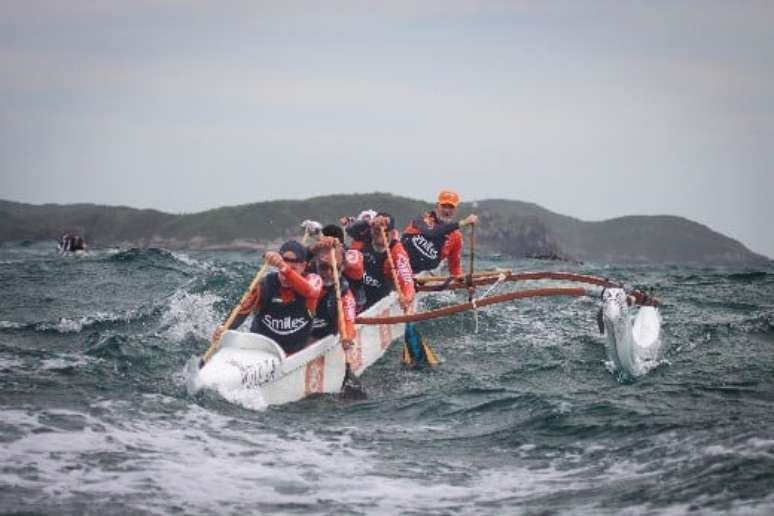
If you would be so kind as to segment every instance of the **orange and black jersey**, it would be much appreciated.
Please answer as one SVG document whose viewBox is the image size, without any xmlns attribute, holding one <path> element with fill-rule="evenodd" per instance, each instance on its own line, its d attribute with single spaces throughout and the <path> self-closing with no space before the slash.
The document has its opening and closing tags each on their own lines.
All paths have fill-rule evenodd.
<svg viewBox="0 0 774 516">
<path fill-rule="evenodd" d="M 339 332 L 339 319 L 335 285 L 323 286 L 323 288 L 313 322 L 312 338 L 319 339 Z M 344 326 L 341 336 L 343 340 L 355 341 L 356 336 L 355 324 L 356 310 L 355 299 L 346 279 L 340 278 L 340 284 Z"/>
<path fill-rule="evenodd" d="M 269 274 L 252 290 L 240 305 L 237 316 L 228 329 L 238 328 L 251 313 L 256 313 L 251 326 L 251 331 L 272 338 L 289 354 L 304 348 L 312 329 L 312 315 L 316 309 L 322 288 L 322 280 L 315 274 L 301 275 L 286 265 L 281 271 Z M 288 284 L 287 288 L 280 283 L 279 274 L 283 275 Z"/>
<path fill-rule="evenodd" d="M 375 250 L 371 244 L 362 249 L 364 264 L 363 282 L 365 295 L 365 306 L 361 309 L 366 309 L 374 304 L 387 295 L 392 290 L 398 290 L 401 295 L 410 302 L 415 296 L 412 271 L 409 257 L 401 243 L 396 239 L 390 242 L 389 250 L 395 269 L 398 285 L 394 285 L 393 272 L 387 254 L 387 250 L 380 252 Z"/>
<path fill-rule="evenodd" d="M 439 220 L 435 212 L 426 212 L 422 219 L 414 220 L 404 231 L 401 242 L 409 256 L 413 273 L 435 269 L 446 258 L 450 274 L 454 276 L 460 276 L 464 274 L 461 262 L 463 239 L 458 222 L 444 223 Z"/>
</svg>

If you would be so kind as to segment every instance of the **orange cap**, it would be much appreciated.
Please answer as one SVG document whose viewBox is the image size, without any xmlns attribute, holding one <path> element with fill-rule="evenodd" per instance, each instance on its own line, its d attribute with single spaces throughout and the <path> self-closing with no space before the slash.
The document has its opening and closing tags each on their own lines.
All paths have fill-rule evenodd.
<svg viewBox="0 0 774 516">
<path fill-rule="evenodd" d="M 456 192 L 449 190 L 443 190 L 438 194 L 437 201 L 440 204 L 449 204 L 454 206 L 455 208 L 458 207 L 460 200 L 459 196 Z"/>
</svg>

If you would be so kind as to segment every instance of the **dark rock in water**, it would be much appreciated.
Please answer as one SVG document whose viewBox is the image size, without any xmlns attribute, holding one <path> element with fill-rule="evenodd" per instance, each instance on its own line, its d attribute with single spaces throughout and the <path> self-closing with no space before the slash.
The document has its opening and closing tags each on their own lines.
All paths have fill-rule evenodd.
<svg viewBox="0 0 774 516">
<path fill-rule="evenodd" d="M 578 265 L 582 265 L 584 262 L 571 258 L 567 257 L 554 253 L 548 253 L 550 254 L 527 255 L 526 258 L 538 260 L 556 261 L 572 263 Z"/>
</svg>

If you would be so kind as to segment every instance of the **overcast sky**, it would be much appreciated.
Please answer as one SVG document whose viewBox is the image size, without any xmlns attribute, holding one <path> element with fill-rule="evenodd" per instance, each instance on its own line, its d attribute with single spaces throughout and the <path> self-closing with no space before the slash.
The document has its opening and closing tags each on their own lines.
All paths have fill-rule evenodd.
<svg viewBox="0 0 774 516">
<path fill-rule="evenodd" d="M 743 242 L 754 251 L 774 256 L 774 1 L 621 1 L 355 1 L 347 2 L 131 0 L 2 0 L 0 6 L 0 198 L 38 204 L 84 202 L 158 209 L 176 213 L 275 199 L 300 199 L 323 194 L 385 191 L 431 201 L 439 188 L 458 189 L 464 200 L 504 198 L 533 202 L 556 212 L 592 221 L 632 214 L 675 214 L 695 220 Z"/>
</svg>

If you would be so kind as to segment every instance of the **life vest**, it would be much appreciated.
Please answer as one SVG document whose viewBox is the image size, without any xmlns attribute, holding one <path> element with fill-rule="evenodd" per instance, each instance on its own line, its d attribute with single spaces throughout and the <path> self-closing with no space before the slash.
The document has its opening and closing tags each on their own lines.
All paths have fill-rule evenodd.
<svg viewBox="0 0 774 516">
<path fill-rule="evenodd" d="M 339 321 L 335 286 L 325 287 L 324 292 L 318 302 L 316 311 L 313 321 L 313 328 L 311 334 L 316 340 L 338 332 L 338 323 Z M 345 278 L 340 277 L 340 287 L 342 297 L 349 289 L 349 284 Z"/>
<path fill-rule="evenodd" d="M 275 341 L 288 355 L 304 348 L 312 330 L 312 317 L 309 311 L 304 297 L 296 294 L 290 303 L 284 303 L 279 293 L 281 286 L 278 273 L 274 272 L 265 277 L 261 285 L 260 309 L 253 319 L 251 326 L 251 331 L 268 337 Z"/>
<path fill-rule="evenodd" d="M 417 228 L 418 233 L 404 233 L 401 238 L 401 242 L 406 251 L 409 256 L 411 267 L 414 273 L 432 270 L 438 267 L 442 260 L 441 251 L 448 237 L 457 228 L 444 232 L 440 232 L 434 235 L 430 232 L 431 226 L 425 221 L 418 220 L 413 222 L 413 226 Z"/>
<path fill-rule="evenodd" d="M 392 276 L 385 276 L 385 263 L 389 250 L 379 253 L 370 245 L 362 250 L 364 265 L 363 283 L 366 300 L 365 307 L 369 307 L 388 295 L 390 291 L 394 289 Z"/>
</svg>

